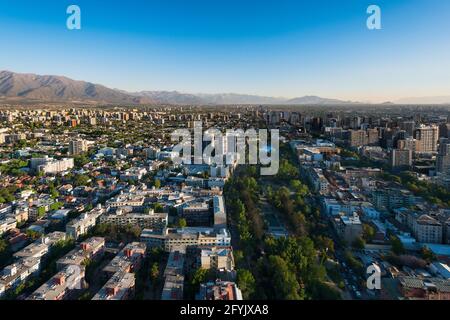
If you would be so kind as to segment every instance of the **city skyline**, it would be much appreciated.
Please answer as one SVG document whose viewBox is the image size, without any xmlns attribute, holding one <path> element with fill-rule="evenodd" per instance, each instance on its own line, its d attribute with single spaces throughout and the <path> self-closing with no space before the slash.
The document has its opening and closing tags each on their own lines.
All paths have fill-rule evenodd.
<svg viewBox="0 0 450 320">
<path fill-rule="evenodd" d="M 448 97 L 450 62 L 446 57 L 449 47 L 446 35 L 449 25 L 449 4 L 436 1 L 400 1 L 377 1 L 382 13 L 382 30 L 368 30 L 366 25 L 368 1 L 319 1 L 309 4 L 290 1 L 257 3 L 253 1 L 242 3 L 232 1 L 227 3 L 198 1 L 190 4 L 177 1 L 154 1 L 147 3 L 132 0 L 132 5 L 124 7 L 113 1 L 106 6 L 78 0 L 82 15 L 82 30 L 67 30 L 65 25 L 67 17 L 66 9 L 71 3 L 66 1 L 56 4 L 45 0 L 40 7 L 31 6 L 30 0 L 13 3 L 0 2 L 0 34 L 9 48 L 0 52 L 0 69 L 23 73 L 62 75 L 132 92 L 146 90 L 161 90 L 191 93 L 232 93 L 291 98 L 309 95 L 345 100 L 374 103 L 406 101 L 401 99 L 413 97 Z"/>
</svg>

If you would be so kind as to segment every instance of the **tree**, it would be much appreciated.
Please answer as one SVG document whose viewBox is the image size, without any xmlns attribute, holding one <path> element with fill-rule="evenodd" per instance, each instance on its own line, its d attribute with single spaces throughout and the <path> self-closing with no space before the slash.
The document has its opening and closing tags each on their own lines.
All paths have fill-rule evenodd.
<svg viewBox="0 0 450 320">
<path fill-rule="evenodd" d="M 157 213 L 162 213 L 164 210 L 163 206 L 159 203 L 155 203 L 153 206 L 153 208 L 156 214 Z"/>
<path fill-rule="evenodd" d="M 185 228 L 187 226 L 187 222 L 185 218 L 181 218 L 178 220 L 178 224 L 179 228 Z"/>
<path fill-rule="evenodd" d="M 158 179 L 156 179 L 154 183 L 155 188 L 157 189 L 161 188 L 161 181 Z"/>
<path fill-rule="evenodd" d="M 154 262 L 151 267 L 150 272 L 150 277 L 153 282 L 156 282 L 158 279 L 160 274 L 159 269 L 159 264 L 156 262 Z"/>
<path fill-rule="evenodd" d="M 363 239 L 367 241 L 367 242 L 371 242 L 374 239 L 375 235 L 375 229 L 371 226 L 367 224 L 363 224 Z"/>
<path fill-rule="evenodd" d="M 403 244 L 398 237 L 392 236 L 390 239 L 391 244 L 392 248 L 392 252 L 397 255 L 401 255 L 401 254 L 405 253 L 405 249 L 403 245 Z"/>
<path fill-rule="evenodd" d="M 289 267 L 286 261 L 279 256 L 270 256 L 268 260 L 269 265 L 267 269 L 273 271 L 272 275 L 271 280 L 276 300 L 303 300 L 304 298 L 303 294 L 301 294 L 301 288 L 298 282 L 295 274 Z"/>
<path fill-rule="evenodd" d="M 433 251 L 428 247 L 427 246 L 423 246 L 420 252 L 423 259 L 430 263 L 436 260 L 437 258 Z"/>
<path fill-rule="evenodd" d="M 0 269 L 4 267 L 8 262 L 11 256 L 11 252 L 10 247 L 7 241 L 3 239 L 0 239 Z"/>
<path fill-rule="evenodd" d="M 352 244 L 353 248 L 357 249 L 358 250 L 363 250 L 365 247 L 365 242 L 361 237 L 357 237 L 353 242 Z"/>
<path fill-rule="evenodd" d="M 89 183 L 90 182 L 90 178 L 88 176 L 80 174 L 77 174 L 74 178 L 74 185 L 77 186 L 87 186 Z"/>
<path fill-rule="evenodd" d="M 239 269 L 237 273 L 237 281 L 238 287 L 239 287 L 243 294 L 244 299 L 249 299 L 253 296 L 255 291 L 256 281 L 253 275 L 249 270 L 243 269 Z"/>
</svg>

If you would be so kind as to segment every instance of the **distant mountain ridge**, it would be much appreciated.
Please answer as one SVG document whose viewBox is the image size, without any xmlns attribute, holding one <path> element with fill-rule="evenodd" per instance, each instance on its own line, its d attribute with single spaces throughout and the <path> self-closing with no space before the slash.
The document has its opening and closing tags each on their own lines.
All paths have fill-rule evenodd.
<svg viewBox="0 0 450 320">
<path fill-rule="evenodd" d="M 44 101 L 81 101 L 92 102 L 115 103 L 136 104 L 153 102 L 142 97 L 135 97 L 116 90 L 110 89 L 101 85 L 95 84 L 89 82 L 73 80 L 62 76 L 44 76 L 32 74 L 20 74 L 7 71 L 0 71 L 0 96 Z"/>
<path fill-rule="evenodd" d="M 334 99 L 328 99 L 312 96 L 290 99 L 262 96 L 230 93 L 212 94 L 197 94 L 181 93 L 177 91 L 144 91 L 131 93 L 123 90 L 108 88 L 102 85 L 96 84 L 89 82 L 75 80 L 62 76 L 27 74 L 16 73 L 9 71 L 0 71 L 0 98 L 4 99 L 27 100 L 33 100 L 45 102 L 84 102 L 118 104 L 194 104 L 216 105 L 239 104 L 286 104 L 290 105 L 297 104 L 347 104 L 351 102 Z"/>
<path fill-rule="evenodd" d="M 346 101 L 315 96 L 307 96 L 290 99 L 285 98 L 253 95 L 229 93 L 209 94 L 198 93 L 200 94 L 181 93 L 177 91 L 152 91 L 130 92 L 122 90 L 108 88 L 102 85 L 84 81 L 75 80 L 62 76 L 27 74 L 16 73 L 9 71 L 0 71 L 0 99 L 20 101 L 25 100 L 35 100 L 41 102 L 76 102 L 137 105 L 142 104 L 169 104 L 192 105 L 219 105 L 242 104 L 283 105 L 343 105 L 358 104 L 359 102 Z M 395 101 L 397 103 L 418 101 L 423 104 L 436 102 L 443 103 L 450 103 L 450 97 L 432 97 L 428 98 L 413 98 Z"/>
</svg>

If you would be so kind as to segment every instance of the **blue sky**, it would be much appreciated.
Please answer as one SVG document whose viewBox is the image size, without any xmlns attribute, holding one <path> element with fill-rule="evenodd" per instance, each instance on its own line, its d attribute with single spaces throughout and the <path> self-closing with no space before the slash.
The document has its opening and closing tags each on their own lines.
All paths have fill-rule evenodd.
<svg viewBox="0 0 450 320">
<path fill-rule="evenodd" d="M 450 95 L 450 1 L 438 0 L 295 0 L 130 0 L 126 1 L 60 0 L 40 0 L 38 6 L 35 0 L 0 0 L 0 68 L 18 72 L 63 75 L 130 91 L 149 90 L 177 90 L 182 92 L 205 93 L 231 92 L 290 97 L 310 95 L 365 101 L 380 102 L 404 97 Z M 66 29 L 66 7 L 71 4 L 80 5 L 82 15 L 82 30 L 72 31 Z M 382 11 L 382 30 L 371 31 L 366 28 L 366 9 L 371 4 L 379 5 Z"/>
</svg>

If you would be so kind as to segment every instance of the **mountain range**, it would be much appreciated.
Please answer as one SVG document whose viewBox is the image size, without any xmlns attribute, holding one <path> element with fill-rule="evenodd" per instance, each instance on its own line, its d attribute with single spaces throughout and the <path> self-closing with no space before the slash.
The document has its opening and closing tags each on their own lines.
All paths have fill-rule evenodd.
<svg viewBox="0 0 450 320">
<path fill-rule="evenodd" d="M 218 94 L 196 94 L 182 93 L 175 91 L 152 91 L 128 92 L 123 90 L 107 88 L 105 86 L 88 82 L 75 80 L 62 76 L 27 74 L 16 73 L 9 71 L 0 71 L 0 100 L 32 100 L 46 102 L 75 102 L 121 104 L 173 104 L 216 105 L 239 104 L 286 104 L 290 105 L 303 104 L 348 104 L 353 102 L 309 96 L 291 99 L 277 98 L 273 97 L 230 93 Z"/>
<path fill-rule="evenodd" d="M 152 91 L 130 92 L 122 90 L 108 88 L 102 85 L 84 81 L 78 81 L 62 76 L 28 74 L 16 73 L 9 71 L 0 71 L 0 100 L 7 101 L 67 102 L 80 103 L 111 104 L 127 104 L 131 105 L 146 104 L 170 104 L 193 105 L 218 105 L 241 104 L 253 104 L 302 105 L 342 105 L 357 104 L 359 102 L 345 101 L 314 96 L 306 96 L 291 99 L 263 96 L 229 93 L 213 94 L 198 94 L 182 93 L 175 91 Z M 426 98 L 412 98 L 396 101 L 394 103 L 450 103 L 450 97 L 430 97 Z"/>
</svg>

